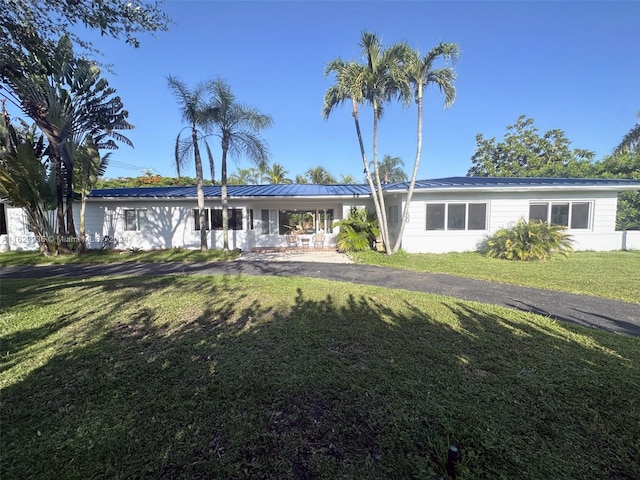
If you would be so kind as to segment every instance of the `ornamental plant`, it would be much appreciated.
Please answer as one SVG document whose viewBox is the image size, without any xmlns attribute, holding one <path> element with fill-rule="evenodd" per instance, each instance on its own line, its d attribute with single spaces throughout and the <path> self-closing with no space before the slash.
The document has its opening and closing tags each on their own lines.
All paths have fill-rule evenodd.
<svg viewBox="0 0 640 480">
<path fill-rule="evenodd" d="M 487 239 L 483 248 L 484 254 L 490 257 L 509 260 L 532 261 L 549 259 L 555 254 L 566 256 L 573 250 L 572 239 L 566 232 L 566 226 L 554 225 L 539 221 L 527 221 L 520 219 L 516 224 L 508 228 L 500 229 Z"/>
<path fill-rule="evenodd" d="M 336 238 L 338 251 L 343 252 L 366 251 L 374 248 L 375 242 L 380 233 L 377 221 L 374 214 L 369 213 L 364 209 L 358 209 L 352 208 L 348 217 L 335 222 L 334 226 L 338 226 L 340 230 Z"/>
</svg>

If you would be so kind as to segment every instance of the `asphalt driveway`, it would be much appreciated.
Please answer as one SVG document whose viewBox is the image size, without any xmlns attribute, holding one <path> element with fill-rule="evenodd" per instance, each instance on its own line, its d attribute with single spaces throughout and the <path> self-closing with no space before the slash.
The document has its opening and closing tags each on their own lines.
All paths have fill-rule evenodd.
<svg viewBox="0 0 640 480">
<path fill-rule="evenodd" d="M 460 299 L 498 305 L 542 315 L 559 320 L 617 333 L 640 337 L 640 305 L 584 295 L 579 295 L 472 279 L 450 275 L 415 272 L 359 264 L 292 261 L 282 262 L 245 258 L 237 261 L 210 263 L 131 263 L 100 265 L 48 265 L 17 267 L 1 267 L 0 280 L 12 278 L 38 278 L 85 277 L 109 275 L 121 275 L 152 276 L 174 274 L 296 276 L 328 279 L 332 280 L 444 295 Z"/>
</svg>

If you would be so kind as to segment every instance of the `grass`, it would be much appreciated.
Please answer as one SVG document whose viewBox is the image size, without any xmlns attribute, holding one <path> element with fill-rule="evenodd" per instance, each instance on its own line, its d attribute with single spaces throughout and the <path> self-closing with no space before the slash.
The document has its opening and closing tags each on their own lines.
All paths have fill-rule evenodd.
<svg viewBox="0 0 640 480">
<path fill-rule="evenodd" d="M 156 278 L 106 278 L 50 280 L 3 280 L 0 312 L 2 413 L 2 479 L 170 478 L 263 479 L 437 479 L 445 475 L 446 450 L 450 444 L 461 448 L 458 479 L 639 478 L 640 456 L 640 339 L 580 328 L 522 312 L 431 295 L 307 279 L 230 276 L 171 276 Z"/>
<path fill-rule="evenodd" d="M 191 250 L 174 248 L 165 250 L 124 250 L 120 251 L 112 250 L 93 250 L 81 255 L 73 255 L 45 256 L 35 251 L 11 251 L 0 254 L 0 266 L 11 266 L 53 264 L 97 264 L 132 262 L 201 262 L 230 260 L 236 258 L 238 253 L 234 251 L 224 252 L 220 249 L 213 249 L 204 252 L 200 250 Z"/>
<path fill-rule="evenodd" d="M 555 257 L 549 261 L 533 262 L 510 261 L 490 258 L 474 252 L 439 254 L 409 254 L 401 251 L 394 255 L 387 256 L 374 252 L 360 252 L 352 255 L 356 262 L 395 268 L 438 273 L 443 273 L 552 290 L 591 295 L 640 304 L 640 251 L 588 252 L 575 252 L 566 257 Z"/>
</svg>

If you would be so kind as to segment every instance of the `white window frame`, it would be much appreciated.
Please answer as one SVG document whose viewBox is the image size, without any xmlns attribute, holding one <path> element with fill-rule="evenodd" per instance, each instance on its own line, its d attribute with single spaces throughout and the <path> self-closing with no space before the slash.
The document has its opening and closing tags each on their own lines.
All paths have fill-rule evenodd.
<svg viewBox="0 0 640 480">
<path fill-rule="evenodd" d="M 148 217 L 146 208 L 127 208 L 123 209 L 124 231 L 144 231 L 143 225 L 145 229 L 148 224 Z M 127 212 L 132 211 L 134 212 L 134 221 L 135 225 L 132 226 L 135 228 L 130 228 L 127 219 Z"/>
<path fill-rule="evenodd" d="M 538 201 L 530 201 L 529 206 L 528 218 L 531 220 L 531 206 L 546 206 L 546 218 L 544 221 L 549 224 L 564 226 L 569 230 L 578 230 L 583 231 L 588 230 L 592 230 L 593 226 L 593 220 L 594 202 L 591 200 L 557 200 L 547 201 L 542 200 Z M 574 227 L 572 226 L 574 218 L 574 205 L 584 205 L 584 204 L 588 205 L 587 226 L 585 227 Z M 559 223 L 551 223 L 553 206 L 568 205 L 568 212 L 566 225 Z"/>
<path fill-rule="evenodd" d="M 465 202 L 458 201 L 442 202 L 425 202 L 425 231 L 430 232 L 440 232 L 444 231 L 453 232 L 484 232 L 488 231 L 489 225 L 488 217 L 489 209 L 489 202 L 475 201 L 469 201 Z M 443 224 L 442 228 L 431 229 L 427 228 L 427 214 L 429 205 L 444 205 L 444 211 Z M 469 229 L 469 217 L 470 205 L 483 205 L 485 210 L 484 221 L 484 228 L 480 229 Z M 449 221 L 449 214 L 450 206 L 459 206 L 463 204 L 465 208 L 464 215 L 464 228 L 450 228 Z"/>
</svg>

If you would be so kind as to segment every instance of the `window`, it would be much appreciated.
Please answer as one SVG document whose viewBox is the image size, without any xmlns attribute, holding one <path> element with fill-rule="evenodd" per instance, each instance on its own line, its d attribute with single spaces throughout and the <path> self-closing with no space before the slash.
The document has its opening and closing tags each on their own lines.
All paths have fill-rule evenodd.
<svg viewBox="0 0 640 480">
<path fill-rule="evenodd" d="M 468 230 L 486 230 L 487 218 L 487 204 L 483 203 L 469 203 L 468 206 Z"/>
<path fill-rule="evenodd" d="M 200 218 L 199 209 L 193 209 L 194 223 L 194 230 L 199 231 L 200 231 Z M 204 212 L 205 218 L 205 222 L 204 229 L 206 230 L 210 230 L 209 215 L 210 217 L 209 209 L 204 208 Z"/>
<path fill-rule="evenodd" d="M 243 230 L 243 223 L 242 221 L 243 217 L 242 208 L 228 208 L 228 228 L 231 230 Z M 222 209 L 212 209 L 211 212 L 211 221 L 212 229 L 217 230 L 223 230 Z"/>
<path fill-rule="evenodd" d="M 125 227 L 125 231 L 141 231 L 147 229 L 147 209 L 125 209 L 124 212 Z"/>
<path fill-rule="evenodd" d="M 426 205 L 426 230 L 445 230 L 445 225 L 447 230 L 486 230 L 487 220 L 487 204 L 483 203 L 434 203 Z"/>
<path fill-rule="evenodd" d="M 590 228 L 591 207 L 591 202 L 539 202 L 530 204 L 529 217 L 529 221 L 540 221 L 562 226 L 569 227 L 572 229 L 586 229 Z"/>
<path fill-rule="evenodd" d="M 291 231 L 295 231 L 300 233 L 311 234 L 321 231 L 328 233 L 333 232 L 333 209 L 316 209 L 314 210 L 282 210 L 278 211 L 278 233 L 283 236 Z"/>
<path fill-rule="evenodd" d="M 590 206 L 589 202 L 576 202 L 572 204 L 571 229 L 589 229 Z"/>
<path fill-rule="evenodd" d="M 426 230 L 444 230 L 445 208 L 445 204 L 427 204 L 426 223 Z"/>
<path fill-rule="evenodd" d="M 261 233 L 264 234 L 269 234 L 270 232 L 270 211 L 266 209 L 262 209 L 261 212 Z"/>
<path fill-rule="evenodd" d="M 398 205 L 390 205 L 388 208 L 388 224 L 391 225 L 396 225 L 400 223 L 400 206 Z"/>
<path fill-rule="evenodd" d="M 448 211 L 447 230 L 465 230 L 466 216 L 466 204 L 448 204 Z"/>
<path fill-rule="evenodd" d="M 7 228 L 7 224 L 5 206 L 3 203 L 0 203 L 0 235 L 8 233 Z"/>
</svg>

